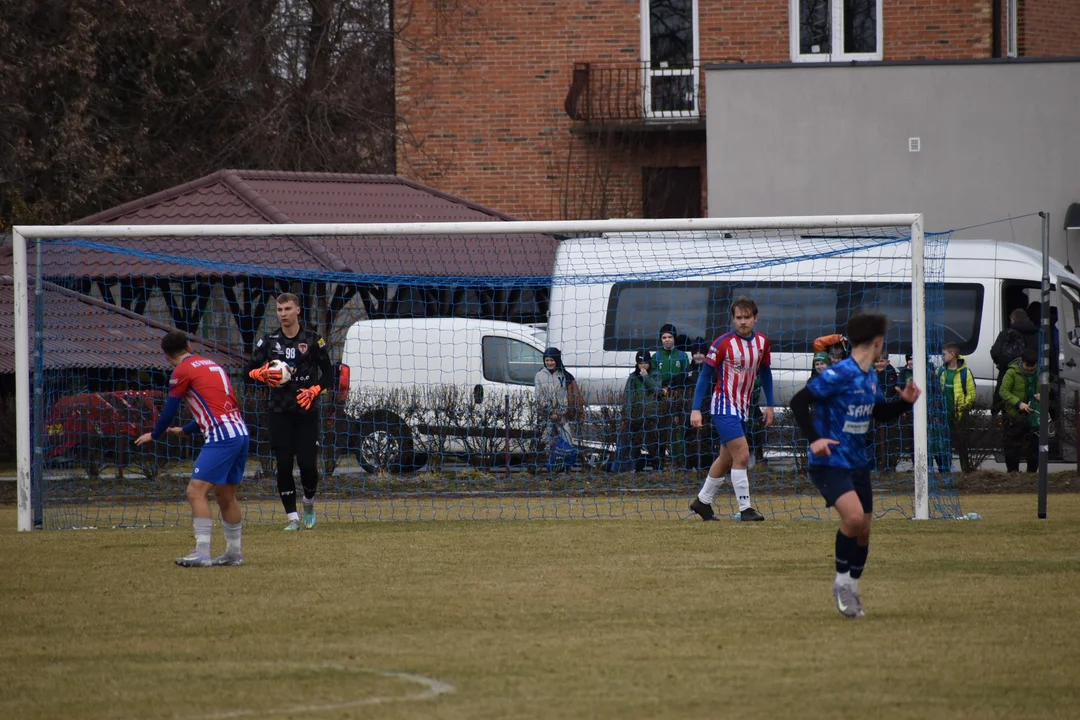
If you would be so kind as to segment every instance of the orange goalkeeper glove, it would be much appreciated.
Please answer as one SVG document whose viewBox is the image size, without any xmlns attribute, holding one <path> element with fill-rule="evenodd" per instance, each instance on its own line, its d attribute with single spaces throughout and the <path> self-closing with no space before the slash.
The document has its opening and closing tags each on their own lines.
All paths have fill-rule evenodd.
<svg viewBox="0 0 1080 720">
<path fill-rule="evenodd" d="M 320 385 L 315 385 L 310 387 L 299 390 L 297 394 L 297 403 L 300 408 L 304 410 L 309 410 L 314 399 L 320 393 L 322 389 Z"/>
<path fill-rule="evenodd" d="M 262 382 L 274 388 L 278 387 L 282 382 L 283 378 L 283 374 L 280 369 L 270 367 L 270 363 L 264 365 L 249 372 L 249 377 L 259 382 Z"/>
<path fill-rule="evenodd" d="M 249 371 L 249 377 L 258 382 L 268 383 L 267 377 L 269 369 L 269 362 L 260 367 Z"/>
</svg>

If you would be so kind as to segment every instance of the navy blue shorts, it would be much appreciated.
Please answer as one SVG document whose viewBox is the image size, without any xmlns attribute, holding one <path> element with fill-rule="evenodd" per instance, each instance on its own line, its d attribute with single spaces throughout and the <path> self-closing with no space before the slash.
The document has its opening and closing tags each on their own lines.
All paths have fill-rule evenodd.
<svg viewBox="0 0 1080 720">
<path fill-rule="evenodd" d="M 221 441 L 207 443 L 201 449 L 194 463 L 192 479 L 219 485 L 238 485 L 242 480 L 249 450 L 249 437 L 245 435 Z"/>
<path fill-rule="evenodd" d="M 711 416 L 713 424 L 719 437 L 720 441 L 724 444 L 742 437 L 746 437 L 746 429 L 744 421 L 739 417 L 735 415 L 723 415 L 717 414 Z"/>
<path fill-rule="evenodd" d="M 819 466 L 809 466 L 809 477 L 825 499 L 827 507 L 833 507 L 837 499 L 846 493 L 852 491 L 856 492 L 862 506 L 864 513 L 873 513 L 873 499 L 869 467 L 852 469 L 839 467 Z"/>
</svg>

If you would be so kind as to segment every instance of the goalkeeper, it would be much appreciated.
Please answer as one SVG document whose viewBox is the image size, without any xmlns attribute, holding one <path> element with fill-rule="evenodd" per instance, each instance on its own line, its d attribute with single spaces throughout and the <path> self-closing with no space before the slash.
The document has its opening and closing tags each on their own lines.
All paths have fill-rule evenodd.
<svg viewBox="0 0 1080 720">
<path fill-rule="evenodd" d="M 270 386 L 268 426 L 271 446 L 277 465 L 277 484 L 280 498 L 287 516 L 286 531 L 298 531 L 300 527 L 293 470 L 294 459 L 299 468 L 303 494 L 303 526 L 309 529 L 315 528 L 316 520 L 314 502 L 318 481 L 317 451 L 319 446 L 320 424 L 317 396 L 332 384 L 333 371 L 325 340 L 315 331 L 299 324 L 300 309 L 297 297 L 291 293 L 283 293 L 276 298 L 276 314 L 281 327 L 259 339 L 246 370 L 251 380 Z M 283 373 L 270 365 L 276 359 L 289 367 L 291 380 L 283 382 Z"/>
</svg>

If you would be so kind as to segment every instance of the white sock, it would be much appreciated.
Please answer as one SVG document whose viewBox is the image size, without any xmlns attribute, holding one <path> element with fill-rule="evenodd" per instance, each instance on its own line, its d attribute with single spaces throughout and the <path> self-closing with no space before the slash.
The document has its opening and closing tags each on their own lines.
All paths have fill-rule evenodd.
<svg viewBox="0 0 1080 720">
<path fill-rule="evenodd" d="M 196 545 L 195 551 L 201 554 L 209 555 L 211 544 L 211 540 L 213 523 L 213 519 L 209 518 L 194 518 L 193 522 Z"/>
<path fill-rule="evenodd" d="M 305 495 L 302 501 L 303 505 L 308 506 L 313 505 L 315 500 L 314 496 L 310 497 L 310 498 Z"/>
<path fill-rule="evenodd" d="M 850 586 L 851 580 L 849 572 L 845 572 L 841 573 L 837 572 L 835 580 L 833 584 L 841 586 Z"/>
<path fill-rule="evenodd" d="M 299 513 L 294 511 L 287 514 L 287 520 L 292 520 L 299 521 Z"/>
<path fill-rule="evenodd" d="M 736 497 L 740 511 L 746 510 L 751 507 L 749 485 L 747 470 L 743 469 L 733 468 L 730 475 L 732 484 Z"/>
<path fill-rule="evenodd" d="M 697 497 L 703 503 L 708 505 L 712 503 L 717 493 L 723 482 L 723 478 L 715 478 L 708 474 L 707 477 Z"/>
<path fill-rule="evenodd" d="M 849 581 L 848 584 L 852 591 L 857 592 L 858 590 L 858 579 L 849 577 Z"/>
<path fill-rule="evenodd" d="M 226 554 L 236 556 L 242 555 L 241 544 L 241 523 L 230 523 L 222 521 L 223 530 L 226 542 Z"/>
</svg>

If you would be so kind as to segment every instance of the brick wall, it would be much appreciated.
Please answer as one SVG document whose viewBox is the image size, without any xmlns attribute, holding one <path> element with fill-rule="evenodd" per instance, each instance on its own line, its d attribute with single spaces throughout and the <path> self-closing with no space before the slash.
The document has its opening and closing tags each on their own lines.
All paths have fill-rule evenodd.
<svg viewBox="0 0 1080 720">
<path fill-rule="evenodd" d="M 1057 57 L 1080 56 L 1080 0 L 1021 0 L 1018 9 L 1018 48 L 1020 56 L 1037 57 Z"/>
<path fill-rule="evenodd" d="M 587 136 L 571 133 L 572 122 L 563 109 L 575 62 L 631 64 L 641 58 L 640 0 L 397 0 L 394 18 L 402 36 L 396 47 L 399 125 L 398 173 L 526 220 L 640 215 L 642 166 L 704 166 L 704 134 L 625 133 Z M 986 58 L 992 55 L 992 0 L 885 0 L 883 15 L 885 60 Z M 790 60 L 789 0 L 698 0 L 701 61 L 785 62 Z M 1075 45 L 1075 35 L 1053 26 L 1075 14 L 1080 0 L 1039 1 L 1040 12 L 1026 10 L 1024 43 L 1041 54 Z"/>
</svg>

